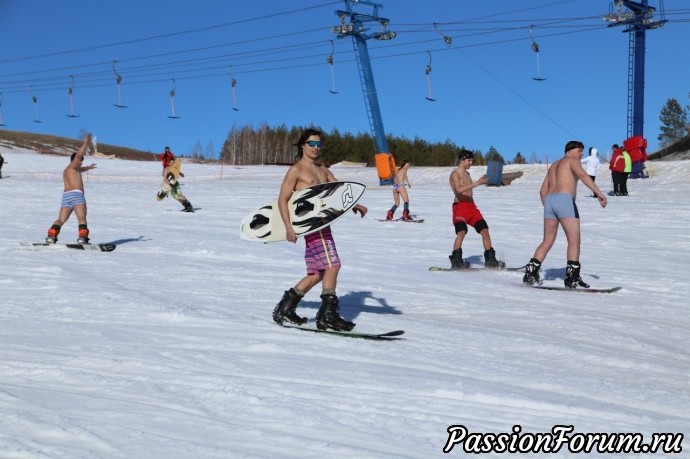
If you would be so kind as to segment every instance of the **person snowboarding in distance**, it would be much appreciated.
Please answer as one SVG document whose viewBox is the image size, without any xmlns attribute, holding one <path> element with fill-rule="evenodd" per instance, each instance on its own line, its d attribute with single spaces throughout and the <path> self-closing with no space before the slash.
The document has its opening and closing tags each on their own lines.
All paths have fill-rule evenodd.
<svg viewBox="0 0 690 459">
<path fill-rule="evenodd" d="M 64 189 L 62 197 L 61 205 L 58 217 L 48 231 L 46 242 L 53 244 L 57 242 L 61 229 L 74 211 L 78 221 L 78 244 L 89 244 L 89 230 L 87 224 L 87 205 L 85 200 L 83 179 L 81 174 L 86 171 L 96 168 L 96 164 L 93 163 L 88 166 L 83 166 L 84 155 L 88 145 L 91 140 L 91 134 L 88 133 L 84 135 L 82 144 L 77 151 L 71 155 L 69 165 L 64 169 L 63 174 Z"/>
<path fill-rule="evenodd" d="M 402 220 L 409 221 L 413 219 L 409 210 L 409 197 L 406 188 L 407 187 L 411 188 L 411 184 L 409 181 L 407 174 L 411 165 L 407 159 L 403 160 L 394 180 L 392 192 L 393 192 L 394 204 L 387 213 L 386 220 L 392 220 L 395 212 L 399 206 L 401 198 L 403 202 L 403 211 Z"/>
</svg>

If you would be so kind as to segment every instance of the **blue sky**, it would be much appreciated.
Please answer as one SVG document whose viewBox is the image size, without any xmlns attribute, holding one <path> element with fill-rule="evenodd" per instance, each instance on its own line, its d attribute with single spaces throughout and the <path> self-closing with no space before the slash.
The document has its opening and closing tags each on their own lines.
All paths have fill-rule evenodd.
<svg viewBox="0 0 690 459">
<path fill-rule="evenodd" d="M 76 137 L 84 130 L 92 131 L 101 142 L 158 152 L 167 144 L 177 153 L 190 154 L 197 143 L 218 153 L 231 127 L 270 125 L 315 125 L 344 132 L 369 132 L 369 127 L 351 39 L 337 39 L 329 29 L 340 22 L 334 11 L 344 8 L 344 1 L 297 0 L 289 2 L 275 0 L 250 2 L 203 0 L 188 2 L 125 0 L 114 2 L 33 0 L 1 0 L 0 5 L 0 70 L 1 114 L 7 129 Z M 616 7 L 603 0 L 548 1 L 385 0 L 378 12 L 398 36 L 390 41 L 367 41 L 386 134 L 457 144 L 486 152 L 492 145 L 509 161 L 519 152 L 525 157 L 558 158 L 566 141 L 577 139 L 604 152 L 627 136 L 628 34 L 620 27 L 608 28 L 602 17 Z M 680 51 L 690 32 L 690 7 L 685 0 L 663 0 L 666 26 L 647 32 L 645 130 L 651 152 L 658 148 L 659 112 L 669 97 L 677 98 L 683 107 L 688 105 L 690 63 Z M 128 108 L 119 108 L 113 61 L 121 79 L 121 101 Z M 434 102 L 427 101 L 428 89 L 425 68 L 431 64 L 429 79 Z M 660 0 L 649 0 L 660 20 Z M 168 118 L 172 113 L 170 92 L 174 88 L 175 119 Z M 372 8 L 361 4 L 356 11 L 372 14 Z M 539 55 L 532 52 L 532 38 L 539 46 Z M 445 44 L 443 36 L 453 37 L 452 46 Z M 334 66 L 328 66 L 327 56 L 333 55 Z M 235 103 L 230 79 L 235 78 Z"/>
</svg>

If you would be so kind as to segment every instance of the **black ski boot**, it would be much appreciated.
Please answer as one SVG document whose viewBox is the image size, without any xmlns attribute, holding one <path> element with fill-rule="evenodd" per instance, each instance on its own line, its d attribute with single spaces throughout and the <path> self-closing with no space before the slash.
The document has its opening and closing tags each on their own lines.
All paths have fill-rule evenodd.
<svg viewBox="0 0 690 459">
<path fill-rule="evenodd" d="M 273 318 L 275 322 L 281 325 L 286 321 L 297 325 L 301 325 L 309 321 L 307 320 L 309 319 L 298 316 L 295 311 L 299 302 L 300 302 L 302 297 L 296 292 L 294 288 L 289 289 L 291 290 L 285 291 L 284 295 L 273 311 Z"/>
<path fill-rule="evenodd" d="M 493 247 L 484 251 L 485 263 L 485 267 L 493 269 L 505 269 L 505 262 L 496 259 L 495 251 Z"/>
<path fill-rule="evenodd" d="M 462 248 L 453 251 L 449 257 L 451 264 L 451 269 L 457 270 L 458 269 L 462 269 L 469 268 L 470 264 L 464 260 L 463 261 L 462 254 Z"/>
<path fill-rule="evenodd" d="M 566 274 L 565 282 L 564 283 L 566 288 L 578 288 L 576 287 L 588 288 L 591 286 L 582 280 L 580 276 L 580 272 L 581 266 L 579 262 L 569 260 L 567 263 Z"/>
<path fill-rule="evenodd" d="M 541 264 L 541 262 L 535 258 L 532 258 L 527 265 L 525 274 L 523 278 L 523 284 L 530 285 L 539 284 L 540 280 L 539 272 Z"/>
<path fill-rule="evenodd" d="M 339 301 L 337 296 L 333 294 L 321 294 L 322 302 L 316 317 L 316 322 L 317 328 L 321 330 L 332 329 L 338 331 L 350 331 L 354 328 L 355 324 L 346 320 L 339 316 Z"/>
</svg>

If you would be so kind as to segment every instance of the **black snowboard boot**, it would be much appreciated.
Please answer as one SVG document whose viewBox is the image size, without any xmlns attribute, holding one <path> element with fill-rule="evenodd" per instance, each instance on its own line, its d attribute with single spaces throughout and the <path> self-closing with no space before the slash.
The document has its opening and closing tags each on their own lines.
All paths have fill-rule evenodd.
<svg viewBox="0 0 690 459">
<path fill-rule="evenodd" d="M 464 260 L 463 261 L 462 254 L 462 248 L 453 251 L 449 257 L 451 264 L 451 269 L 462 269 L 469 268 L 470 264 Z"/>
<path fill-rule="evenodd" d="M 505 269 L 505 262 L 496 259 L 495 251 L 492 247 L 484 252 L 485 262 L 485 267 L 493 269 Z"/>
<path fill-rule="evenodd" d="M 578 288 L 576 287 L 588 288 L 591 286 L 582 280 L 580 276 L 580 272 L 581 266 L 579 262 L 569 260 L 567 263 L 566 274 L 565 282 L 564 283 L 566 288 Z"/>
<path fill-rule="evenodd" d="M 332 329 L 338 331 L 350 331 L 354 328 L 355 324 L 346 320 L 339 316 L 339 301 L 337 296 L 333 294 L 321 294 L 322 302 L 316 317 L 316 322 L 317 328 L 321 330 Z"/>
<path fill-rule="evenodd" d="M 284 295 L 273 311 L 273 318 L 275 322 L 282 325 L 286 321 L 297 325 L 301 325 L 307 322 L 309 319 L 298 316 L 295 312 L 298 304 L 301 300 L 302 297 L 296 292 L 294 288 L 289 289 L 291 290 L 285 291 Z"/>
<path fill-rule="evenodd" d="M 525 274 L 523 278 L 523 284 L 530 285 L 539 284 L 540 280 L 539 272 L 541 264 L 541 262 L 535 258 L 532 258 L 527 265 Z"/>
<path fill-rule="evenodd" d="M 184 207 L 184 211 L 187 212 L 194 212 L 194 209 L 190 202 L 187 200 L 182 203 Z"/>
</svg>

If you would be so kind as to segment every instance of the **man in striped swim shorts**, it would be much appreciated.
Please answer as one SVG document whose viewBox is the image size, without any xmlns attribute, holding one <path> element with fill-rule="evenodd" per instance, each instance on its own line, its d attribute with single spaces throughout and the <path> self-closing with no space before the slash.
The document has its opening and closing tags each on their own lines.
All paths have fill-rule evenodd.
<svg viewBox="0 0 690 459">
<path fill-rule="evenodd" d="M 81 174 L 96 167 L 93 163 L 88 166 L 83 166 L 83 162 L 84 154 L 91 139 L 91 134 L 87 133 L 83 139 L 83 143 L 75 154 L 71 154 L 70 163 L 63 172 L 64 191 L 62 197 L 61 206 L 58 217 L 48 231 L 46 242 L 51 243 L 56 243 L 62 226 L 69 218 L 74 210 L 78 223 L 78 236 L 77 243 L 82 244 L 88 244 L 89 238 L 89 232 L 86 219 L 87 211 L 87 207 L 84 192 L 83 180 Z"/>
<path fill-rule="evenodd" d="M 307 275 L 292 288 L 285 292 L 281 300 L 275 308 L 273 314 L 273 320 L 279 324 L 286 322 L 300 325 L 306 323 L 308 319 L 296 315 L 296 308 L 306 293 L 322 281 L 321 305 L 316 317 L 316 327 L 323 330 L 330 329 L 341 331 L 351 331 L 355 324 L 339 316 L 339 302 L 336 292 L 337 278 L 341 264 L 330 227 L 326 227 L 305 237 L 305 260 L 307 267 Z M 289 198 L 296 191 L 322 183 L 337 181 L 329 169 L 316 163 L 322 144 L 319 130 L 307 129 L 301 135 L 296 145 L 298 161 L 287 171 L 279 192 L 278 205 L 281 216 L 286 228 L 286 237 L 288 241 L 295 243 L 297 238 L 291 224 L 288 207 Z M 354 213 L 360 213 L 362 217 L 367 213 L 367 208 L 357 203 L 353 208 Z"/>
</svg>

